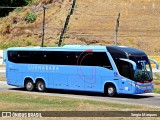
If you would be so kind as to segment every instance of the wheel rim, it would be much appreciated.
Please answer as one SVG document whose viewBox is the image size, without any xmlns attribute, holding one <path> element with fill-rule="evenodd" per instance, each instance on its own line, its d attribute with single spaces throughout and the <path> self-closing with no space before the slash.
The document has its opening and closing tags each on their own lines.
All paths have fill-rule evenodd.
<svg viewBox="0 0 160 120">
<path fill-rule="evenodd" d="M 114 93 L 114 88 L 113 87 L 109 87 L 108 90 L 108 95 L 113 95 Z"/>
<path fill-rule="evenodd" d="M 43 91 L 44 89 L 44 84 L 40 82 L 38 85 L 38 89 L 39 91 Z"/>
<path fill-rule="evenodd" d="M 27 89 L 30 90 L 34 87 L 33 86 L 32 82 L 28 82 L 26 86 Z"/>
</svg>

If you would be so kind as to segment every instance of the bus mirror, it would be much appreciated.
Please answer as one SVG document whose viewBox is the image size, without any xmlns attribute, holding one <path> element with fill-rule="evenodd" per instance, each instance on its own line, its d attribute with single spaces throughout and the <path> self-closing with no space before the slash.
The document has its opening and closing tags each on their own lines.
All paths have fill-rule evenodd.
<svg viewBox="0 0 160 120">
<path fill-rule="evenodd" d="M 160 68 L 159 67 L 159 65 L 157 61 L 153 59 L 150 58 L 148 59 L 156 64 L 156 69 Z"/>
<path fill-rule="evenodd" d="M 131 60 L 122 58 L 120 58 L 120 60 L 128 62 L 133 65 L 133 70 L 136 70 L 137 68 L 137 66 L 135 62 Z"/>
</svg>

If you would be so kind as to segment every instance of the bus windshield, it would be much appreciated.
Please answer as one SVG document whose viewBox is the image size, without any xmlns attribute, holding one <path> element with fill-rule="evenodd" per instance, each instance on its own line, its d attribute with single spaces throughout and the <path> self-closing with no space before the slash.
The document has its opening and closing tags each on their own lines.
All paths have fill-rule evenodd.
<svg viewBox="0 0 160 120">
<path fill-rule="evenodd" d="M 147 82 L 152 81 L 153 77 L 152 76 L 152 71 L 150 63 L 147 57 L 148 56 L 130 56 L 129 58 L 135 62 L 137 66 L 137 68 L 134 72 L 134 80 L 138 82 Z"/>
</svg>

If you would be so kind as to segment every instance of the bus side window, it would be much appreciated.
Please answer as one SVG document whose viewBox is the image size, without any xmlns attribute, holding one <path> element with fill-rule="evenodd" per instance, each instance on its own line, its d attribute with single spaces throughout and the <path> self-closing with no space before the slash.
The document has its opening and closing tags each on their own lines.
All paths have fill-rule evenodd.
<svg viewBox="0 0 160 120">
<path fill-rule="evenodd" d="M 99 66 L 104 67 L 108 69 L 113 70 L 112 66 L 106 53 L 104 52 L 95 52 L 94 55 L 94 59 L 93 57 L 94 61 L 94 65 L 97 66 Z"/>
<path fill-rule="evenodd" d="M 76 61 L 77 59 L 75 53 L 76 52 L 72 52 L 58 51 L 47 51 L 49 52 L 45 52 L 45 59 L 44 57 L 45 61 L 46 64 L 50 64 L 65 65 L 76 65 Z"/>
<path fill-rule="evenodd" d="M 18 52 L 14 51 L 8 51 L 8 60 L 12 62 L 16 63 L 18 58 Z"/>
<path fill-rule="evenodd" d="M 45 57 L 46 55 L 41 51 L 32 51 L 34 52 L 30 52 L 29 58 L 32 58 L 28 61 L 30 61 L 30 63 L 35 64 L 44 64 L 45 62 Z"/>
<path fill-rule="evenodd" d="M 77 54 L 78 53 L 72 52 L 65 52 L 65 61 L 67 65 L 77 65 L 77 56 L 76 58 Z"/>
<path fill-rule="evenodd" d="M 82 65 L 87 66 L 97 66 L 104 67 L 108 69 L 113 70 L 113 69 L 108 57 L 105 52 L 97 52 L 89 53 L 85 52 L 81 57 L 79 61 L 81 62 L 78 62 Z"/>
<path fill-rule="evenodd" d="M 80 54 L 77 60 L 78 65 L 87 66 L 94 66 L 93 61 L 93 53 L 89 52 L 84 52 L 80 53 Z"/>
<path fill-rule="evenodd" d="M 54 54 L 55 52 L 46 51 L 44 55 L 44 63 L 47 64 L 51 64 L 55 63 L 55 61 L 57 57 L 58 56 L 54 56 L 57 54 Z"/>
<path fill-rule="evenodd" d="M 127 61 L 122 61 L 117 59 L 115 63 L 116 63 L 119 73 L 124 77 L 129 78 L 127 79 L 132 79 L 131 72 L 130 63 L 126 62 Z"/>
</svg>

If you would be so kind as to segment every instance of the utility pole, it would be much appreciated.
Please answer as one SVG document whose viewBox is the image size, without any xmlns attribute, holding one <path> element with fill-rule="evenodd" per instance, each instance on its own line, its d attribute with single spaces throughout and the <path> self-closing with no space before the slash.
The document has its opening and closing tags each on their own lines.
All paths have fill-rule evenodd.
<svg viewBox="0 0 160 120">
<path fill-rule="evenodd" d="M 117 47 L 118 35 L 118 31 L 120 20 L 120 14 L 119 12 L 118 17 L 116 23 L 116 28 L 115 33 L 116 31 L 115 38 L 115 44 Z"/>
<path fill-rule="evenodd" d="M 63 29 L 62 29 L 59 39 L 58 46 L 61 46 L 63 37 L 64 37 L 64 35 L 68 26 L 69 21 L 71 16 L 73 13 L 75 7 L 76 1 L 77 0 L 73 0 L 72 3 L 72 5 L 70 9 L 69 13 L 66 18 Z"/>
<path fill-rule="evenodd" d="M 44 4 L 43 7 L 43 20 L 42 33 L 42 40 L 41 47 L 44 47 L 44 42 L 45 30 L 45 12 L 46 8 Z"/>
</svg>

